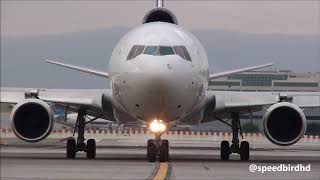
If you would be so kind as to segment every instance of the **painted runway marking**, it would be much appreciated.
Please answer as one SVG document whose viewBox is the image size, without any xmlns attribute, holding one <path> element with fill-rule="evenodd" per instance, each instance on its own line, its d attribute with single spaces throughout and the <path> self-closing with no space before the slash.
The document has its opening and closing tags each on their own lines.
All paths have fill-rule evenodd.
<svg viewBox="0 0 320 180">
<path fill-rule="evenodd" d="M 165 162 L 164 163 L 160 163 L 160 165 L 156 167 L 159 169 L 157 171 L 151 179 L 154 180 L 162 180 L 169 179 L 171 175 L 171 169 L 172 171 L 171 163 Z"/>
</svg>

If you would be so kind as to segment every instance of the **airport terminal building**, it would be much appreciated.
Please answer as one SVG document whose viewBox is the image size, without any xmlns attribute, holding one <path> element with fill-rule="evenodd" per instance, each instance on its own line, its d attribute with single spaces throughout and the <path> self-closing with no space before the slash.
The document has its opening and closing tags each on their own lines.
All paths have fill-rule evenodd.
<svg viewBox="0 0 320 180">
<path fill-rule="evenodd" d="M 228 77 L 224 77 L 210 82 L 209 85 L 209 89 L 216 90 L 251 91 L 316 91 L 320 92 L 320 72 L 314 73 L 295 73 L 289 70 L 282 70 L 278 71 L 255 71 L 232 75 Z"/>
</svg>

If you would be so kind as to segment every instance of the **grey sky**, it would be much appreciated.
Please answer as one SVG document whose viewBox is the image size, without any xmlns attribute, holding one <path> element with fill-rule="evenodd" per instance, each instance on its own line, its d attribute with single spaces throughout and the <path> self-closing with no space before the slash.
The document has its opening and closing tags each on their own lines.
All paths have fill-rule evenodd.
<svg viewBox="0 0 320 180">
<path fill-rule="evenodd" d="M 216 29 L 255 33 L 307 34 L 320 34 L 320 1 L 219 1 L 166 1 L 165 6 L 174 12 L 177 16 L 180 24 L 189 29 L 206 29 L 204 30 Z M 73 32 L 84 31 L 102 28 L 120 27 L 132 27 L 140 24 L 143 16 L 147 11 L 155 6 L 154 0 L 146 1 L 65 1 L 13 1 L 7 0 L 1 2 L 1 36 L 18 36 L 52 34 L 67 32 Z"/>
</svg>

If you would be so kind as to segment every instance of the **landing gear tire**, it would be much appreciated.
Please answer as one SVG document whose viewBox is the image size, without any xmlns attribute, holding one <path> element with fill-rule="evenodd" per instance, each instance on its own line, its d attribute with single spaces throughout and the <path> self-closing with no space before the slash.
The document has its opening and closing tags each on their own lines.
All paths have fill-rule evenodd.
<svg viewBox="0 0 320 180">
<path fill-rule="evenodd" d="M 71 138 L 67 140 L 67 145 L 66 152 L 67 150 L 66 154 L 68 159 L 74 159 L 76 156 L 77 149 L 76 142 L 74 138 Z"/>
<path fill-rule="evenodd" d="M 86 143 L 85 142 L 85 137 L 84 137 L 86 121 L 85 119 L 86 113 L 84 109 L 80 109 L 78 112 L 77 120 L 74 128 L 73 137 L 77 131 L 77 139 L 73 138 L 68 139 L 67 142 L 66 154 L 67 158 L 72 159 L 70 158 L 75 158 L 76 154 L 78 151 L 82 151 L 86 152 L 87 158 L 90 159 L 95 159 L 96 155 L 96 141 L 93 139 L 88 139 Z M 92 121 L 96 119 L 92 119 L 91 121 Z"/>
<path fill-rule="evenodd" d="M 242 141 L 240 145 L 240 159 L 243 161 L 248 161 L 249 159 L 249 155 L 250 149 L 249 151 L 250 147 L 249 149 L 249 143 L 246 141 Z"/>
<path fill-rule="evenodd" d="M 87 158 L 90 159 L 95 159 L 96 153 L 96 141 L 93 139 L 88 139 L 87 141 L 86 150 Z"/>
<path fill-rule="evenodd" d="M 147 143 L 147 157 L 149 162 L 155 162 L 156 159 L 157 149 L 155 145 L 156 144 L 154 144 L 152 139 L 149 139 Z"/>
<path fill-rule="evenodd" d="M 169 144 L 168 140 L 162 140 L 162 143 L 160 147 L 159 148 L 159 161 L 162 162 L 167 162 L 169 159 Z"/>
<path fill-rule="evenodd" d="M 222 141 L 221 143 L 220 154 L 221 160 L 229 160 L 230 149 L 229 142 L 227 141 Z"/>
</svg>

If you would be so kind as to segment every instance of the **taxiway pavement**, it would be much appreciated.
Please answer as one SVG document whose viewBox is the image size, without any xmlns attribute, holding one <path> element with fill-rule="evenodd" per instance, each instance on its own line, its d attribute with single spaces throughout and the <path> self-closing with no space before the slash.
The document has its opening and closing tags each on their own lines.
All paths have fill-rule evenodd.
<svg viewBox="0 0 320 180">
<path fill-rule="evenodd" d="M 170 179 L 184 180 L 188 179 L 192 180 L 213 179 L 307 179 L 320 180 L 320 149 L 318 143 L 282 148 L 269 148 L 265 145 L 252 144 L 251 156 L 250 161 L 246 162 L 240 161 L 238 155 L 232 155 L 230 161 L 221 161 L 219 158 L 219 150 L 218 146 L 212 147 L 206 147 L 201 143 L 197 149 L 197 142 L 173 142 L 170 151 L 170 163 L 147 162 L 146 155 L 146 149 L 142 146 L 133 146 L 137 142 L 123 141 L 119 142 L 115 141 L 104 141 L 98 142 L 97 152 L 97 156 L 95 160 L 87 160 L 84 153 L 78 153 L 76 159 L 71 160 L 65 158 L 65 146 L 63 142 L 48 142 L 34 144 L 32 145 L 13 141 L 1 146 L 1 179 L 6 180 L 29 180 L 33 179 L 46 180 L 58 180 L 91 179 L 95 180 L 110 179 L 161 179 L 165 178 Z M 249 172 L 249 166 L 253 164 L 260 166 L 278 166 L 282 164 L 289 165 L 294 165 L 301 164 L 305 166 L 310 165 L 310 171 L 302 172 Z M 212 142 L 210 143 L 217 146 L 218 143 Z M 120 147 L 115 145 L 120 143 Z"/>
</svg>

